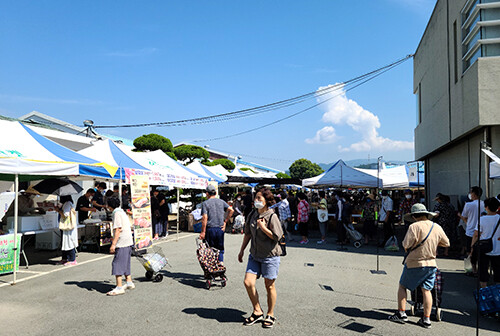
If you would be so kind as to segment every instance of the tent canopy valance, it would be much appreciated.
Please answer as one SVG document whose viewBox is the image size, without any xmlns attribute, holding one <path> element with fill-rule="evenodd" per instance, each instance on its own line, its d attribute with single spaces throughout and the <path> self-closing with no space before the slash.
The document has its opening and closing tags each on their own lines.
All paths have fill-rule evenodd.
<svg viewBox="0 0 500 336">
<path fill-rule="evenodd" d="M 201 177 L 204 177 L 211 180 L 221 183 L 221 182 L 225 182 L 227 178 L 223 178 L 217 174 L 213 173 L 208 167 L 195 160 L 195 161 L 188 165 L 187 168 L 188 168 L 197 174 Z"/>
<path fill-rule="evenodd" d="M 149 174 L 151 185 L 167 186 L 171 188 L 205 189 L 208 183 L 207 178 L 202 178 L 195 174 L 189 171 L 182 165 L 168 156 L 163 151 L 159 150 L 148 152 L 133 152 L 132 148 L 128 148 L 127 154 L 135 161 L 152 172 L 147 174 Z M 127 176 L 138 173 L 133 169 L 126 169 Z M 124 146 L 120 146 L 120 148 L 127 148 Z"/>
</svg>

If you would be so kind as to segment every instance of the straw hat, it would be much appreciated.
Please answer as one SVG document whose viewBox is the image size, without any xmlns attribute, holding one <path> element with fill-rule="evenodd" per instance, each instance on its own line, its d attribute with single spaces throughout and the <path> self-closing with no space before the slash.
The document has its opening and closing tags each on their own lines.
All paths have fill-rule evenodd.
<svg viewBox="0 0 500 336">
<path fill-rule="evenodd" d="M 411 209 L 411 213 L 407 214 L 404 216 L 404 220 L 408 221 L 409 222 L 415 222 L 414 216 L 418 217 L 424 215 L 426 215 L 429 220 L 436 216 L 437 214 L 433 212 L 428 212 L 424 204 L 419 203 L 417 203 L 413 205 Z"/>
<path fill-rule="evenodd" d="M 39 192 L 36 190 L 31 186 L 30 186 L 23 192 L 26 194 L 41 195 L 40 192 Z"/>
</svg>

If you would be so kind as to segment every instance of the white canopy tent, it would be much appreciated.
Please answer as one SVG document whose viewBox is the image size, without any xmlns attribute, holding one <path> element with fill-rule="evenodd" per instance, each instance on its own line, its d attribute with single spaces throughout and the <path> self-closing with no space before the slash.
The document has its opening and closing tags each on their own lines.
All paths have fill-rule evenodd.
<svg viewBox="0 0 500 336">
<path fill-rule="evenodd" d="M 322 175 L 308 179 L 303 180 L 303 186 L 311 188 L 326 187 L 334 186 L 341 187 L 376 187 L 382 185 L 382 181 L 376 177 L 346 165 L 344 161 L 339 160 Z"/>
<path fill-rule="evenodd" d="M 18 224 L 18 207 L 19 181 L 38 180 L 56 176 L 75 177 L 80 176 L 109 179 L 116 173 L 117 168 L 105 163 L 94 160 L 72 151 L 40 135 L 29 127 L 21 123 L 1 120 L 0 125 L 0 179 L 14 182 L 15 197 L 14 202 L 14 246 L 17 246 Z M 16 283 L 18 250 L 14 249 L 13 283 Z"/>
<path fill-rule="evenodd" d="M 222 177 L 219 175 L 214 173 L 209 169 L 210 167 L 204 165 L 200 162 L 196 160 L 190 164 L 186 167 L 197 173 L 200 176 L 219 182 L 225 182 L 227 179 L 227 177 Z"/>
<path fill-rule="evenodd" d="M 213 173 L 225 180 L 227 180 L 227 176 L 229 175 L 229 171 L 228 171 L 221 165 L 219 164 L 215 166 L 207 166 L 208 169 Z"/>
<path fill-rule="evenodd" d="M 370 175 L 376 177 L 378 176 L 382 181 L 379 187 L 384 189 L 388 189 L 409 188 L 409 181 L 406 166 L 400 166 L 392 168 L 385 168 L 385 164 L 380 168 L 380 172 L 377 171 L 377 169 L 369 169 L 353 168 Z"/>
</svg>

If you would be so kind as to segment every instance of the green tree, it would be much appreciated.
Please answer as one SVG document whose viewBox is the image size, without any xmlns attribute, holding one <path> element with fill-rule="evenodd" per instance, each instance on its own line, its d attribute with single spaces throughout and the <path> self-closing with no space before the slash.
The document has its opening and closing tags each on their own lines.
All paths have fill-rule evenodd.
<svg viewBox="0 0 500 336">
<path fill-rule="evenodd" d="M 319 165 L 308 160 L 303 158 L 297 160 L 291 165 L 289 169 L 291 178 L 295 178 L 304 179 L 316 176 L 324 172 L 324 171 Z"/>
<path fill-rule="evenodd" d="M 231 160 L 227 159 L 217 159 L 210 162 L 204 162 L 203 164 L 207 165 L 208 166 L 215 166 L 219 164 L 223 166 L 226 170 L 230 171 L 234 169 L 235 167 L 234 163 Z"/>
<path fill-rule="evenodd" d="M 280 172 L 281 173 L 277 173 L 276 176 L 276 178 L 281 179 L 288 179 L 291 177 L 288 174 Z"/>
<path fill-rule="evenodd" d="M 203 161 L 208 159 L 210 155 L 208 151 L 201 147 L 193 145 L 181 145 L 181 146 L 174 148 L 174 152 L 178 160 L 184 161 L 187 160 L 186 164 L 191 164 L 197 157 Z"/>
<path fill-rule="evenodd" d="M 246 167 L 240 168 L 241 171 L 251 171 L 253 173 L 257 173 L 255 171 L 250 168 Z"/>
<path fill-rule="evenodd" d="M 135 151 L 142 152 L 146 151 L 150 151 L 161 150 L 175 160 L 176 160 L 176 156 L 173 152 L 173 146 L 171 140 L 163 136 L 156 134 L 147 134 L 139 137 L 135 139 L 133 143 L 135 147 Z"/>
</svg>

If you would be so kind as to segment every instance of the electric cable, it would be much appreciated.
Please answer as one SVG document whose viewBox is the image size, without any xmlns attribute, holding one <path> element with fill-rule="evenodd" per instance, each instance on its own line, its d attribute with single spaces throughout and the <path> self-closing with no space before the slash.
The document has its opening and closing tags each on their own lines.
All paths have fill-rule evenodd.
<svg viewBox="0 0 500 336">
<path fill-rule="evenodd" d="M 386 72 L 397 66 L 395 65 L 386 69 L 382 72 L 378 73 L 373 76 L 368 78 L 354 86 L 347 89 L 343 92 L 322 101 L 316 104 L 305 109 L 299 111 L 280 119 L 274 121 L 270 123 L 266 124 L 244 131 L 224 136 L 214 138 L 193 140 L 192 142 L 198 143 L 201 142 L 208 142 L 220 140 L 238 136 L 250 133 L 276 124 L 292 118 L 296 116 L 306 112 L 331 100 L 346 92 L 350 91 L 376 78 Z"/>
<path fill-rule="evenodd" d="M 292 106 L 303 102 L 309 99 L 316 98 L 364 80 L 372 76 L 376 75 L 401 64 L 410 59 L 414 55 L 407 55 L 407 56 L 382 67 L 346 81 L 295 97 L 260 106 L 231 112 L 195 118 L 171 121 L 134 124 L 112 125 L 95 125 L 94 128 L 121 128 L 144 127 L 167 127 L 204 124 L 227 121 L 251 116 Z"/>
</svg>

